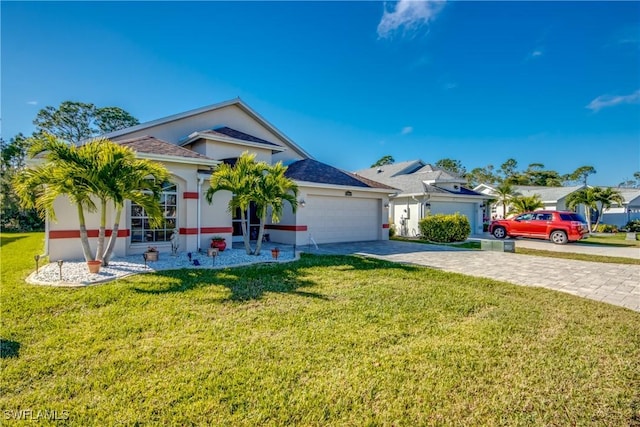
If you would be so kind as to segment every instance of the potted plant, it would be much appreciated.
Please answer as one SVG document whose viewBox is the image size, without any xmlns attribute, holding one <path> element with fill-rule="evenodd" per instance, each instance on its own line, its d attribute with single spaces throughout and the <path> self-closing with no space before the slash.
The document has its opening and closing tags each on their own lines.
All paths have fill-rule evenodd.
<svg viewBox="0 0 640 427">
<path fill-rule="evenodd" d="M 157 261 L 159 256 L 159 253 L 156 247 L 149 246 L 146 252 L 145 253 L 147 262 L 148 261 Z"/>
<path fill-rule="evenodd" d="M 278 247 L 275 247 L 271 249 L 272 258 L 273 258 L 277 260 L 279 256 L 280 250 Z"/>
<path fill-rule="evenodd" d="M 215 236 L 211 238 L 211 248 L 216 248 L 220 251 L 224 251 L 226 248 L 226 241 L 223 237 L 219 236 Z"/>
</svg>

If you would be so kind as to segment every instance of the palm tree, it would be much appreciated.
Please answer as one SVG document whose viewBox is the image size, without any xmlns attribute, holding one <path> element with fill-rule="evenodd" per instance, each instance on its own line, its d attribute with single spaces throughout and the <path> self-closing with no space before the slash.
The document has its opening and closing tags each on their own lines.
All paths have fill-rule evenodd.
<svg viewBox="0 0 640 427">
<path fill-rule="evenodd" d="M 116 243 L 122 211 L 126 200 L 130 200 L 143 208 L 148 216 L 151 226 L 160 226 L 163 218 L 163 213 L 158 202 L 162 191 L 162 185 L 169 177 L 169 173 L 165 167 L 157 163 L 142 159 L 137 159 L 132 150 L 100 137 L 86 144 L 81 149 L 94 159 L 96 164 L 92 171 L 92 180 L 95 184 L 95 190 L 100 203 L 101 216 L 96 257 L 102 260 L 104 266 L 108 265 Z M 111 236 L 106 250 L 104 246 L 106 230 L 106 214 L 109 202 L 113 202 L 115 209 L 115 213 Z"/>
<path fill-rule="evenodd" d="M 520 193 L 516 192 L 510 184 L 504 181 L 503 183 L 496 187 L 494 195 L 499 203 L 502 203 L 503 211 L 503 216 L 506 217 L 507 211 L 506 206 L 510 203 L 511 199 Z"/>
<path fill-rule="evenodd" d="M 27 169 L 16 179 L 16 190 L 24 206 L 36 207 L 41 214 L 47 214 L 55 221 L 54 201 L 60 196 L 66 195 L 76 207 L 79 220 L 80 234 L 85 260 L 102 260 L 103 265 L 107 265 L 115 244 L 122 208 L 127 198 L 147 209 L 151 222 L 157 224 L 161 222 L 162 214 L 158 202 L 162 182 L 168 177 L 168 172 L 163 166 L 147 160 L 136 159 L 133 151 L 105 139 L 93 140 L 79 147 L 70 145 L 50 135 L 46 135 L 33 143 L 31 157 L 43 152 L 46 162 L 36 167 Z M 85 211 L 94 212 L 99 209 L 93 199 L 99 200 L 100 212 L 100 227 L 95 257 L 90 246 L 86 226 Z M 113 202 L 116 209 L 113 231 L 108 247 L 104 250 L 107 211 L 109 202 Z"/>
<path fill-rule="evenodd" d="M 257 192 L 255 196 L 255 201 L 260 221 L 260 225 L 255 254 L 260 254 L 262 240 L 268 209 L 271 208 L 271 218 L 272 222 L 277 223 L 282 215 L 285 201 L 290 204 L 294 213 L 297 211 L 297 203 L 298 187 L 293 181 L 285 176 L 287 168 L 280 161 L 274 165 L 267 167 L 257 185 Z"/>
<path fill-rule="evenodd" d="M 624 199 L 620 191 L 613 189 L 609 187 L 603 188 L 598 187 L 596 190 L 596 207 L 598 214 L 594 229 L 597 230 L 602 217 L 603 211 L 610 208 L 614 203 L 619 204 L 617 205 L 622 206 L 624 202 Z"/>
<path fill-rule="evenodd" d="M 232 196 L 228 206 L 228 210 L 232 215 L 235 209 L 239 209 L 241 217 L 241 227 L 245 249 L 248 255 L 252 253 L 250 242 L 250 236 L 247 229 L 247 222 L 245 213 L 255 196 L 258 183 L 261 179 L 264 171 L 269 167 L 265 162 L 255 162 L 255 154 L 249 154 L 245 152 L 238 159 L 234 166 L 227 164 L 220 164 L 212 174 L 210 180 L 210 187 L 205 195 L 207 202 L 211 204 L 215 193 L 224 190 L 231 192 Z"/>
<path fill-rule="evenodd" d="M 543 208 L 545 206 L 541 200 L 539 195 L 534 195 L 532 196 L 516 196 L 511 199 L 511 208 L 509 212 L 517 215 L 524 212 L 528 212 Z"/>
<path fill-rule="evenodd" d="M 91 197 L 94 191 L 88 173 L 92 164 L 78 152 L 75 146 L 71 146 L 51 135 L 44 135 L 41 139 L 35 140 L 29 152 L 29 156 L 33 157 L 46 150 L 45 162 L 35 167 L 26 168 L 14 178 L 14 188 L 22 206 L 26 208 L 35 208 L 42 217 L 49 216 L 50 220 L 56 221 L 56 215 L 53 207 L 56 199 L 61 196 L 67 196 L 72 204 L 76 207 L 79 221 L 80 238 L 84 256 L 87 261 L 94 259 L 90 246 L 86 226 L 85 212 L 95 212 L 97 208 Z"/>
<path fill-rule="evenodd" d="M 591 222 L 591 210 L 598 210 L 597 197 L 598 189 L 591 187 L 587 187 L 570 194 L 567 198 L 566 203 L 568 208 L 574 210 L 580 205 L 584 206 L 585 219 L 586 219 L 589 231 L 590 232 L 592 231 Z"/>
</svg>

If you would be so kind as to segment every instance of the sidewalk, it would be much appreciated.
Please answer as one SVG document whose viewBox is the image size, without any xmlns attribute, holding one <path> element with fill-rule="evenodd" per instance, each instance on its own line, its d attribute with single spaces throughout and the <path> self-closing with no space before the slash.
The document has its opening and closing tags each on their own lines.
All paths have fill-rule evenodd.
<svg viewBox="0 0 640 427">
<path fill-rule="evenodd" d="M 571 243 L 564 245 L 553 244 L 551 241 L 523 238 L 511 239 L 516 242 L 516 248 L 524 248 L 559 252 L 576 253 L 604 256 L 618 257 L 640 259 L 640 248 L 626 247 L 620 247 L 579 243 Z M 497 240 L 487 233 L 482 235 L 473 235 L 467 240 L 472 241 L 478 241 L 482 239 Z"/>
</svg>

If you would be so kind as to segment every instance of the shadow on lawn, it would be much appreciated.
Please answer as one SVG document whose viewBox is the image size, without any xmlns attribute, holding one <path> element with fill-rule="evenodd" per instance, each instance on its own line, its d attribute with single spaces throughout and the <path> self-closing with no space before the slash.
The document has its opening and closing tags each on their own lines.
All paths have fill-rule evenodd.
<svg viewBox="0 0 640 427">
<path fill-rule="evenodd" d="M 238 301 L 243 301 L 261 298 L 264 293 L 287 293 L 312 298 L 327 300 L 325 295 L 301 289 L 314 287 L 316 283 L 308 278 L 313 274 L 307 270 L 319 267 L 328 267 L 346 271 L 355 270 L 359 271 L 372 270 L 380 270 L 378 274 L 384 274 L 383 270 L 392 268 L 408 271 L 416 270 L 416 267 L 384 261 L 355 256 L 326 256 L 304 255 L 299 261 L 283 264 L 260 264 L 248 267 L 230 268 L 222 270 L 202 270 L 188 269 L 164 271 L 145 276 L 146 286 L 133 288 L 134 292 L 156 295 L 189 291 L 210 286 L 222 286 L 227 288 L 232 292 L 227 300 Z"/>
<path fill-rule="evenodd" d="M 19 355 L 20 343 L 15 341 L 10 340 L 0 339 L 0 358 L 4 359 L 7 358 L 17 358 Z"/>
<path fill-rule="evenodd" d="M 26 238 L 28 236 L 22 235 L 17 235 L 7 234 L 6 232 L 2 232 L 0 236 L 0 247 L 5 246 L 3 245 L 9 244 L 22 239 Z"/>
</svg>

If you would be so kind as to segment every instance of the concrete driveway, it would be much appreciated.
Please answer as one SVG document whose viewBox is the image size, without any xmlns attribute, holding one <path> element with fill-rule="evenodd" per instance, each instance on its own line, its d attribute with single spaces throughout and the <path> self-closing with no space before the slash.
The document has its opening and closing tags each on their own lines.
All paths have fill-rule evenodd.
<svg viewBox="0 0 640 427">
<path fill-rule="evenodd" d="M 327 254 L 364 255 L 396 262 L 410 263 L 473 276 L 489 278 L 520 285 L 542 287 L 559 291 L 640 311 L 640 266 L 636 265 L 610 264 L 507 253 L 459 249 L 443 246 L 394 241 L 365 242 L 321 245 L 317 248 L 302 248 L 310 253 Z"/>
</svg>

